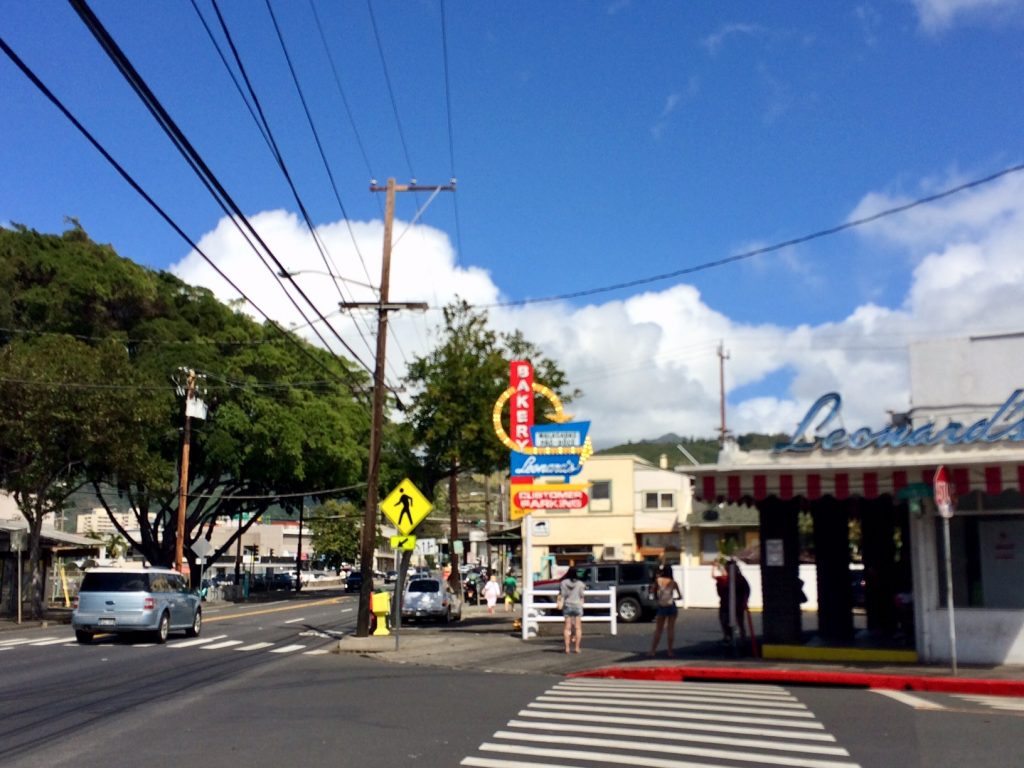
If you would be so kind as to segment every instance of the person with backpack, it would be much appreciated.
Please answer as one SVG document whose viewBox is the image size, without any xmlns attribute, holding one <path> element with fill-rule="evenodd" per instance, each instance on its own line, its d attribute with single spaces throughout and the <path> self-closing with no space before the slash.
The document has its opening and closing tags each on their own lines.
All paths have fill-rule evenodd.
<svg viewBox="0 0 1024 768">
<path fill-rule="evenodd" d="M 656 620 L 654 634 L 648 656 L 655 656 L 663 632 L 665 632 L 667 657 L 674 657 L 674 630 L 678 612 L 676 601 L 677 597 L 682 599 L 682 592 L 673 577 L 671 566 L 666 564 L 659 569 L 650 587 L 651 592 L 656 602 Z"/>
</svg>

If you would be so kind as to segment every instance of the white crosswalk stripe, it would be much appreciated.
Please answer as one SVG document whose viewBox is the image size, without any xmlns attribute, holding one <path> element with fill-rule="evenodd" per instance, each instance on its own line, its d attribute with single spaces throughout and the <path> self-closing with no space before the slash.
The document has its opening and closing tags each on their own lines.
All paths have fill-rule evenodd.
<svg viewBox="0 0 1024 768">
<path fill-rule="evenodd" d="M 202 646 L 202 650 L 217 650 L 235 646 L 242 645 L 244 641 L 238 640 L 227 640 L 220 642 Z"/>
<path fill-rule="evenodd" d="M 539 696 L 460 764 L 480 768 L 559 768 L 580 763 L 628 765 L 643 768 L 711 768 L 740 765 L 784 766 L 788 768 L 859 768 L 846 751 L 802 703 L 781 687 L 718 684 L 577 679 L 561 682 Z"/>
<path fill-rule="evenodd" d="M 184 640 L 173 640 L 165 645 L 169 648 L 181 649 L 197 647 L 209 651 L 230 649 L 237 651 L 248 652 L 269 649 L 269 653 L 288 654 L 303 650 L 303 655 L 324 655 L 331 652 L 331 647 L 307 650 L 307 644 L 283 644 L 275 647 L 275 643 L 266 641 L 252 642 L 229 638 L 225 633 L 209 636 Z M 36 638 L 13 638 L 0 641 L 0 652 L 32 647 L 40 647 L 62 645 L 66 647 L 82 647 L 72 638 L 47 636 Z M 157 647 L 155 642 L 133 642 L 126 646 L 135 649 L 141 649 Z"/>
<path fill-rule="evenodd" d="M 45 637 L 43 638 L 19 638 L 0 641 L 0 647 L 9 648 L 16 646 L 43 642 L 58 639 L 54 637 Z"/>
<path fill-rule="evenodd" d="M 264 648 L 270 647 L 274 644 L 270 642 L 258 642 L 248 645 L 243 645 L 245 646 L 235 648 L 236 651 L 251 651 L 260 650 Z"/>
<path fill-rule="evenodd" d="M 987 695 L 975 695 L 961 694 L 957 696 L 961 700 L 991 708 L 1000 710 L 1020 712 L 1024 713 L 1024 699 L 1012 697 Z"/>
<path fill-rule="evenodd" d="M 288 645 L 273 649 L 270 653 L 282 654 L 287 653 L 291 653 L 303 649 L 307 646 L 303 645 L 294 644 L 292 645 Z"/>
</svg>

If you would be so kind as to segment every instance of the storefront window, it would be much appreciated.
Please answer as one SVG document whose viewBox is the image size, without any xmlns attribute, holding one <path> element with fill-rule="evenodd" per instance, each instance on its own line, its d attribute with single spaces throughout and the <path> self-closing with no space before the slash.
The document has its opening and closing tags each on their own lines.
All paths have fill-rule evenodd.
<svg viewBox="0 0 1024 768">
<path fill-rule="evenodd" d="M 994 609 L 1013 609 L 1024 608 L 1024 590 L 1019 589 L 1024 580 L 1024 515 L 994 515 L 974 514 L 954 516 L 950 521 L 953 596 L 955 605 Z M 946 605 L 945 558 L 943 548 L 942 520 L 937 518 L 937 553 L 940 605 Z"/>
</svg>

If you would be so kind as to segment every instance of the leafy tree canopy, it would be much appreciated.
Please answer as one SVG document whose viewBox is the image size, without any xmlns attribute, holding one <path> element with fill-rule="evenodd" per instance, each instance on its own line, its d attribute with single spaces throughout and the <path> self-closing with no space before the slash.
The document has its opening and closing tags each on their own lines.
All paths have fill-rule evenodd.
<svg viewBox="0 0 1024 768">
<path fill-rule="evenodd" d="M 61 236 L 41 234 L 23 227 L 0 228 L 0 276 L 6 288 L 0 301 L 0 351 L 8 351 L 9 372 L 4 372 L 7 416 L 17 419 L 16 403 L 44 403 L 40 388 L 18 383 L 26 366 L 48 382 L 54 423 L 60 415 L 75 411 L 83 424 L 81 455 L 40 454 L 41 473 L 62 474 L 72 486 L 88 480 L 107 509 L 128 507 L 137 515 L 139 537 L 118 531 L 152 562 L 169 563 L 174 552 L 183 403 L 171 380 L 183 366 L 201 373 L 200 394 L 211 407 L 206 421 L 193 420 L 185 549 L 201 536 L 209 536 L 217 517 L 248 511 L 253 523 L 271 503 L 297 508 L 304 494 L 361 497 L 358 489 L 365 476 L 369 411 L 365 396 L 369 378 L 352 364 L 222 304 L 209 290 L 188 286 L 170 273 L 151 271 L 117 255 L 110 246 L 96 244 L 76 225 Z M 0 433 L 0 456 L 25 445 L 25 430 L 33 430 L 42 442 L 49 426 L 25 422 L 21 432 Z M 98 381 L 105 385 L 95 417 L 84 418 L 86 397 L 75 381 Z M 54 359 L 101 365 L 103 373 L 41 366 L 32 361 L 48 354 Z M 27 357 L 20 351 L 61 344 L 69 349 Z M 1 481 L 9 491 L 15 481 L 8 470 Z"/>
</svg>

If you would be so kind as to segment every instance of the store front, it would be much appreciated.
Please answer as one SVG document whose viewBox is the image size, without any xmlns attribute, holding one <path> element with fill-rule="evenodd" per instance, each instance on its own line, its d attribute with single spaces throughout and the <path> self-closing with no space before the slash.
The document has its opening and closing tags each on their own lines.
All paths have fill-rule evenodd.
<svg viewBox="0 0 1024 768">
<path fill-rule="evenodd" d="M 764 603 L 763 626 L 765 644 L 801 644 L 804 640 L 799 562 L 812 551 L 817 575 L 818 641 L 841 648 L 865 637 L 876 647 L 913 650 L 925 662 L 951 659 L 940 517 L 931 496 L 936 469 L 945 466 L 953 485 L 955 509 L 951 524 L 953 595 L 958 658 L 965 663 L 1024 663 L 1024 450 L 1024 393 L 1015 392 L 1008 401 L 962 420 L 926 414 L 876 430 L 828 428 L 841 403 L 838 394 L 826 395 L 813 405 L 791 443 L 769 451 L 743 451 L 727 445 L 716 464 L 694 467 L 696 496 L 708 502 L 754 503 L 759 516 L 760 562 Z M 866 626 L 856 631 L 854 617 L 859 597 L 851 582 L 852 556 L 859 555 Z M 851 552 L 851 530 L 858 530 L 859 552 Z"/>
</svg>

